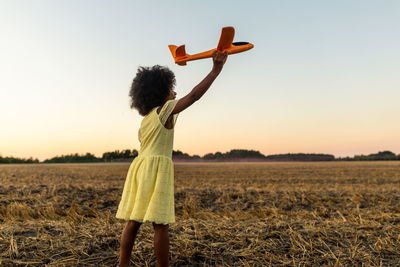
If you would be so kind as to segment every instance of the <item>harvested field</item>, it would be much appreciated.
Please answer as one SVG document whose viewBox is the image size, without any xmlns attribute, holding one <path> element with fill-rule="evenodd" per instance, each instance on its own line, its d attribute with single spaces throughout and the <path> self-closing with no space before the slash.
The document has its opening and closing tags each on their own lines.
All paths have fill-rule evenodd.
<svg viewBox="0 0 400 267">
<path fill-rule="evenodd" d="M 170 266 L 400 266 L 400 162 L 377 162 L 239 163 L 175 163 L 175 195 L 176 223 L 170 225 Z M 0 266 L 116 266 L 118 262 L 119 242 L 124 222 L 114 217 L 119 203 L 129 163 L 107 163 L 101 164 L 64 164 L 0 165 Z M 153 231 L 151 223 L 144 223 L 141 227 L 131 256 L 131 266 L 155 266 L 155 257 L 153 251 Z"/>
</svg>

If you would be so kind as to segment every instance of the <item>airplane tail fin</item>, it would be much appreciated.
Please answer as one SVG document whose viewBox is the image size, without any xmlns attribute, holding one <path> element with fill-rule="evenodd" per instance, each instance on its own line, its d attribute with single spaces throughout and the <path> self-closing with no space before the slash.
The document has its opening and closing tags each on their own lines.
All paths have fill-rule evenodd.
<svg viewBox="0 0 400 267">
<path fill-rule="evenodd" d="M 180 61 L 180 57 L 181 58 L 189 55 L 187 53 L 186 55 L 185 46 L 186 45 L 182 45 L 178 47 L 174 45 L 170 45 L 168 46 L 173 57 L 175 61 L 178 65 L 186 65 L 186 61 Z"/>
</svg>

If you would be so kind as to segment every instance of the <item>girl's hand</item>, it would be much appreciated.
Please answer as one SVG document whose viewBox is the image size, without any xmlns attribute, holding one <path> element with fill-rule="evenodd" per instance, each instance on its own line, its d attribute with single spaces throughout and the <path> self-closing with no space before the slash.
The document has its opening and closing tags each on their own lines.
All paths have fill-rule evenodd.
<svg viewBox="0 0 400 267">
<path fill-rule="evenodd" d="M 212 53 L 213 63 L 213 70 L 219 72 L 222 70 L 223 66 L 227 59 L 227 55 L 228 55 L 227 51 L 223 52 L 219 51 L 215 51 Z"/>
</svg>

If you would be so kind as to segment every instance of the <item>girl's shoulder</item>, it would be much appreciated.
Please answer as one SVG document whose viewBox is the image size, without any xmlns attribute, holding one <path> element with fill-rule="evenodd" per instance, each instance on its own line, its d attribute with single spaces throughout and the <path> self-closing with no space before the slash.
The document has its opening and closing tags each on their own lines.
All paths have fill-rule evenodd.
<svg viewBox="0 0 400 267">
<path fill-rule="evenodd" d="M 146 116 L 147 116 L 153 113 L 154 112 L 155 114 L 160 116 L 161 115 L 166 112 L 168 112 L 172 107 L 172 110 L 178 101 L 179 100 L 174 99 L 169 99 L 171 100 L 167 100 L 164 104 L 153 108 Z"/>
<path fill-rule="evenodd" d="M 166 120 L 170 117 L 171 113 L 175 106 L 178 100 L 172 99 L 167 101 L 162 105 L 155 107 L 147 114 L 145 116 L 142 120 L 142 124 L 147 121 L 147 122 L 152 121 L 156 121 L 153 119 L 157 118 L 156 119 L 162 122 L 162 124 L 165 124 Z"/>
</svg>

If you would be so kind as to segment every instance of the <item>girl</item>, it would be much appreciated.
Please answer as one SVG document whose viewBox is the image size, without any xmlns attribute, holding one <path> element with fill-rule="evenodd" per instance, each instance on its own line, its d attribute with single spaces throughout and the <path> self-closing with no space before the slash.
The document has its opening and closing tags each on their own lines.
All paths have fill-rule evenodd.
<svg viewBox="0 0 400 267">
<path fill-rule="evenodd" d="M 120 250 L 119 267 L 129 266 L 131 253 L 139 228 L 143 222 L 148 221 L 153 222 L 154 232 L 154 250 L 158 266 L 169 266 L 169 242 L 168 225 L 175 222 L 174 197 L 174 170 L 172 158 L 174 127 L 178 114 L 200 99 L 220 73 L 227 58 L 227 52 L 213 52 L 213 67 L 211 71 L 190 93 L 178 100 L 175 100 L 176 94 L 173 90 L 175 83 L 175 76 L 168 68 L 157 65 L 151 68 L 140 67 L 134 79 L 130 90 L 131 108 L 135 108 L 143 117 L 138 135 L 140 143 L 140 150 L 138 156 L 132 161 L 127 174 L 120 203 L 115 218 L 123 219 L 128 221 L 122 233 L 120 244 Z"/>
</svg>

